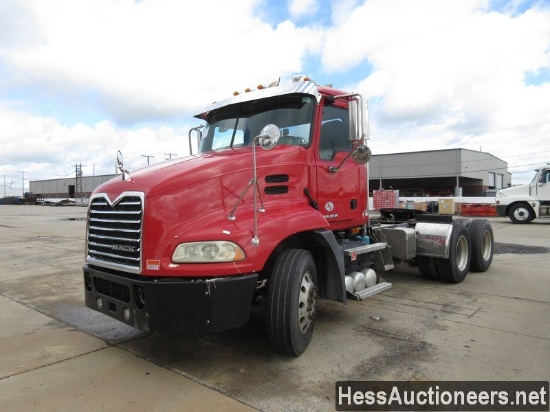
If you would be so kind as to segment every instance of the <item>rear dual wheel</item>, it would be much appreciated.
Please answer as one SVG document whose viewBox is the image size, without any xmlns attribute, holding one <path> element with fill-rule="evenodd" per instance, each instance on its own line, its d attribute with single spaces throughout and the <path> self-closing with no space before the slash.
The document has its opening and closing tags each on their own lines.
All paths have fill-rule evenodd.
<svg viewBox="0 0 550 412">
<path fill-rule="evenodd" d="M 451 283 L 459 283 L 464 280 L 470 267 L 471 259 L 471 242 L 468 230 L 462 223 L 453 223 L 453 228 L 450 240 L 449 255 L 449 259 L 437 259 L 437 264 L 441 278 L 445 281 Z"/>
<path fill-rule="evenodd" d="M 487 219 L 478 219 L 458 218 L 453 221 L 463 224 L 468 230 L 471 242 L 471 254 L 472 252 L 470 270 L 478 272 L 484 272 L 488 270 L 492 262 L 494 251 L 494 237 L 492 227 Z"/>
<path fill-rule="evenodd" d="M 487 219 L 475 219 L 469 225 L 468 230 L 471 240 L 472 245 L 471 246 L 472 251 L 471 262 L 471 270 L 478 272 L 484 272 L 488 270 L 492 262 L 494 250 L 494 237 L 491 225 Z"/>
<path fill-rule="evenodd" d="M 458 219 L 453 222 L 453 230 L 450 241 L 450 248 L 449 259 L 438 258 L 425 256 L 418 256 L 416 260 L 421 274 L 426 278 L 434 280 L 442 279 L 447 282 L 454 283 L 459 283 L 463 281 L 467 274 L 469 269 L 478 272 L 484 272 L 488 270 L 492 262 L 494 251 L 494 237 L 491 225 L 487 219 Z"/>
<path fill-rule="evenodd" d="M 470 267 L 471 257 L 471 243 L 468 230 L 464 222 L 454 222 L 449 247 L 449 259 L 426 256 L 418 256 L 416 259 L 420 272 L 424 278 L 435 280 L 441 280 L 452 283 L 459 283 L 463 281 L 467 274 Z"/>
</svg>

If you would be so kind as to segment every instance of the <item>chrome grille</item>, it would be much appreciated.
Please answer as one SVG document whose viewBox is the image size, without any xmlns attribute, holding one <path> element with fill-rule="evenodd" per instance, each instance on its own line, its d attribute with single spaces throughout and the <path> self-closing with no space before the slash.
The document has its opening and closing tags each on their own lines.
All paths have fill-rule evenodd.
<svg viewBox="0 0 550 412">
<path fill-rule="evenodd" d="M 91 199 L 88 216 L 88 237 L 87 241 L 88 261 L 103 266 L 114 267 L 121 267 L 129 271 L 138 273 L 141 269 L 141 242 L 143 207 L 142 195 L 126 195 L 111 204 L 105 196 L 100 195 Z"/>
</svg>

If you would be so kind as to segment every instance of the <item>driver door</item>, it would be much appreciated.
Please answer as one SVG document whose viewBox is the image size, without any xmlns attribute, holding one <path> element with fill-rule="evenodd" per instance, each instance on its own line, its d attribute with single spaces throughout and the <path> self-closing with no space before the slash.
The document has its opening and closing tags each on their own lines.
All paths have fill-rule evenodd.
<svg viewBox="0 0 550 412">
<path fill-rule="evenodd" d="M 349 139 L 349 120 L 347 107 L 325 105 L 323 109 L 318 150 L 316 156 L 317 188 L 317 199 L 320 211 L 331 225 L 331 230 L 339 229 L 362 224 L 366 221 L 365 214 L 367 199 L 366 165 L 357 165 L 353 159 L 349 158 L 341 165 L 342 161 L 348 156 L 352 149 L 352 143 Z M 338 171 L 332 171 L 328 168 L 341 166 Z"/>
<path fill-rule="evenodd" d="M 531 190 L 532 195 L 538 200 L 547 205 L 550 204 L 550 169 L 543 169 L 540 174 L 537 182 L 533 182 L 533 183 Z"/>
</svg>

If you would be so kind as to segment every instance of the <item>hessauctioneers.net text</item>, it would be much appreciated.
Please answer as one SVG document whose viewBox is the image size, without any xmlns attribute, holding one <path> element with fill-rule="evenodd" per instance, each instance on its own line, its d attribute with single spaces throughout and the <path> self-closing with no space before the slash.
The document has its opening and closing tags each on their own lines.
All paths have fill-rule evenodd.
<svg viewBox="0 0 550 412">
<path fill-rule="evenodd" d="M 335 404 L 337 411 L 488 411 L 549 411 L 549 381 L 543 381 L 458 381 L 426 382 L 356 381 L 340 381 L 336 383 Z"/>
</svg>

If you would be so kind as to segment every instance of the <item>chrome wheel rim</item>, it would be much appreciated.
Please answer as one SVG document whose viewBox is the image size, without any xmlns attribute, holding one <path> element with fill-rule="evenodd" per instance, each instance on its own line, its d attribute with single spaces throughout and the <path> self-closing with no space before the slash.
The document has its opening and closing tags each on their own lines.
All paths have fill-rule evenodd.
<svg viewBox="0 0 550 412">
<path fill-rule="evenodd" d="M 484 261 L 488 261 L 491 255 L 492 246 L 492 242 L 491 237 L 489 231 L 485 230 L 483 234 L 481 241 L 481 255 Z"/>
<path fill-rule="evenodd" d="M 308 271 L 303 276 L 299 291 L 298 314 L 298 323 L 300 332 L 304 334 L 307 332 L 314 318 L 315 313 L 316 295 L 316 289 L 312 279 L 311 273 Z"/>
<path fill-rule="evenodd" d="M 468 262 L 468 242 L 465 236 L 461 236 L 458 240 L 456 247 L 456 262 L 458 270 L 462 271 L 466 269 Z"/>
</svg>

